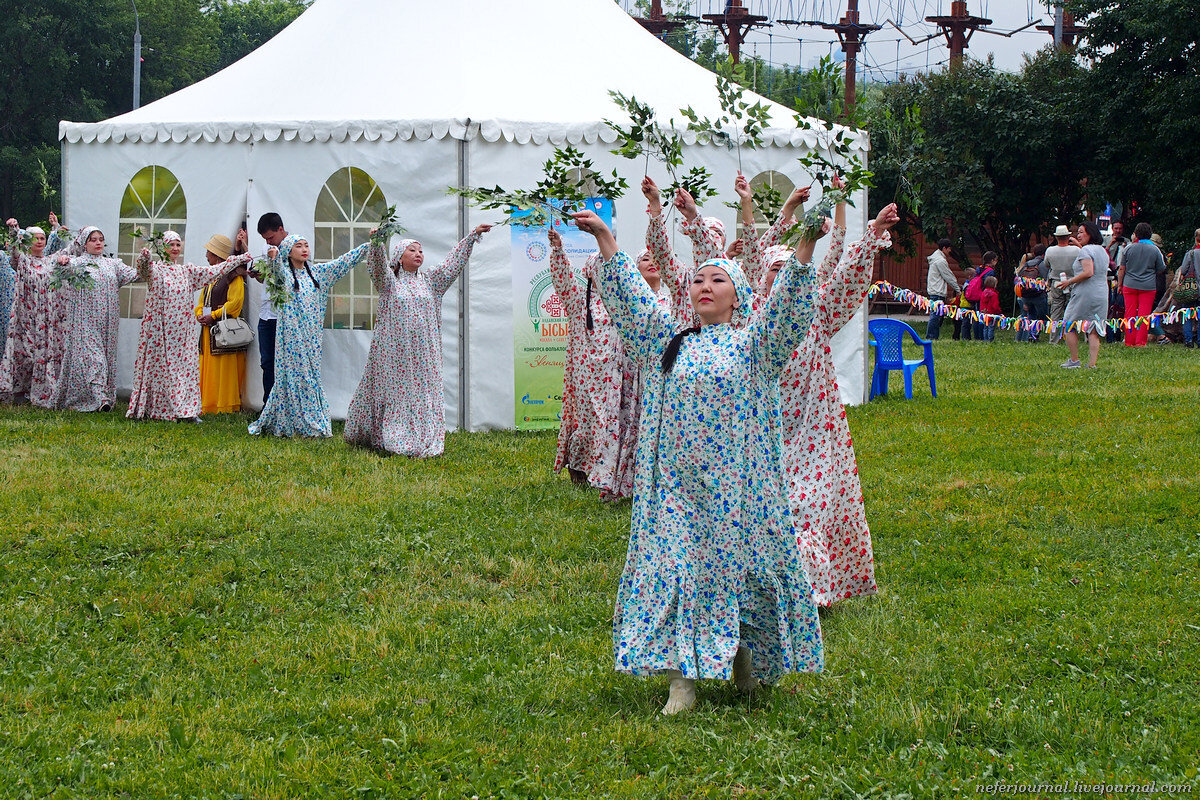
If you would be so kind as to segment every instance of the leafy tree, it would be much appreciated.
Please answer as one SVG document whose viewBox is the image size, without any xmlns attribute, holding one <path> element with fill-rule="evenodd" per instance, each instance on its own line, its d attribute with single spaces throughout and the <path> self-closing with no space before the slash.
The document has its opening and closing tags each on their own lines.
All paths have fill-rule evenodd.
<svg viewBox="0 0 1200 800">
<path fill-rule="evenodd" d="M 1200 54 L 1196 53 L 1200 35 L 1200 21 L 1193 4 L 1175 0 L 1073 0 L 1067 5 L 1087 27 L 1085 54 L 1094 60 L 1087 85 L 1086 102 L 1079 106 L 1079 115 L 1086 118 L 1096 156 L 1095 170 L 1089 175 L 1090 204 L 1094 206 L 1103 198 L 1121 202 L 1138 221 L 1149 221 L 1177 254 L 1192 245 L 1194 229 L 1200 224 L 1200 197 L 1195 190 L 1200 183 Z"/>
<path fill-rule="evenodd" d="M 865 112 L 871 132 L 876 189 L 871 195 L 872 212 L 914 190 L 921 216 L 907 215 L 930 239 L 947 236 L 957 242 L 960 261 L 964 253 L 964 234 L 969 234 L 982 248 L 998 252 L 1003 273 L 1010 274 L 1032 237 L 1071 215 L 1078 206 L 1087 162 L 1086 149 L 1079 144 L 1087 134 L 1082 115 L 1075 112 L 1082 76 L 1071 60 L 1045 53 L 1029 60 L 1020 74 L 1003 73 L 990 64 L 971 60 L 956 69 L 926 74 L 886 87 Z M 915 124 L 910 109 L 920 108 Z"/>
<path fill-rule="evenodd" d="M 59 210 L 60 156 L 57 134 L 59 120 L 92 122 L 118 115 L 132 108 L 132 42 L 134 31 L 134 9 L 129 0 L 15 0 L 0 33 L 0 99 L 0 218 L 15 216 L 22 220 L 43 220 L 51 210 Z M 291 21 L 305 8 L 304 0 L 216 0 L 136 0 L 142 36 L 142 104 L 146 104 L 196 82 L 252 50 Z"/>
<path fill-rule="evenodd" d="M 308 0 L 216 0 L 210 4 L 208 14 L 215 19 L 219 30 L 218 45 L 219 49 L 218 68 L 223 68 L 235 62 L 259 47 L 297 18 L 308 7 Z"/>
</svg>

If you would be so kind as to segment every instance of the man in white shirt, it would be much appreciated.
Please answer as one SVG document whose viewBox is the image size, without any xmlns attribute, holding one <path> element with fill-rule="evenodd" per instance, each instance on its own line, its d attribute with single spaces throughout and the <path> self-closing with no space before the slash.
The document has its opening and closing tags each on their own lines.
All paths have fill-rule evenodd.
<svg viewBox="0 0 1200 800">
<path fill-rule="evenodd" d="M 927 294 L 930 301 L 946 301 L 958 295 L 959 287 L 948 261 L 952 247 L 952 241 L 944 237 L 938 241 L 938 248 L 928 256 Z M 934 340 L 939 338 L 941 325 L 944 314 L 932 310 L 927 326 L 927 339 Z"/>
<path fill-rule="evenodd" d="M 258 340 L 263 380 L 263 403 L 265 404 L 274 385 L 274 377 L 277 313 L 268 295 L 264 293 L 259 311 L 258 324 Z M 257 226 L 258 234 L 272 247 L 276 247 L 288 236 L 279 213 L 269 212 L 260 217 Z M 260 283 L 263 277 L 258 276 Z"/>
<path fill-rule="evenodd" d="M 1059 224 L 1054 233 L 1056 244 L 1047 248 L 1043 262 L 1049 265 L 1048 278 L 1048 294 L 1050 305 L 1050 319 L 1054 321 L 1062 321 L 1069 296 L 1069 290 L 1065 291 L 1056 286 L 1064 276 L 1069 279 L 1074 276 L 1073 264 L 1080 251 L 1079 247 L 1069 244 L 1071 233 L 1067 226 Z"/>
</svg>

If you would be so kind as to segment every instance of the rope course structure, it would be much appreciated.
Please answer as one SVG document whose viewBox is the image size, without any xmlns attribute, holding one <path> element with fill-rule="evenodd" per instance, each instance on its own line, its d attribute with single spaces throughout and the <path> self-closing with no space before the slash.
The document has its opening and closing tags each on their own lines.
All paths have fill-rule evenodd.
<svg viewBox="0 0 1200 800">
<path fill-rule="evenodd" d="M 1028 52 L 1043 46 L 1046 32 L 1055 37 L 1056 13 L 1063 14 L 1056 0 L 827 0 L 619 0 L 623 8 L 646 25 L 649 19 L 677 20 L 679 25 L 692 24 L 708 27 L 723 40 L 736 63 L 749 51 L 755 60 L 775 68 L 809 68 L 816 59 L 842 51 L 849 84 L 854 80 L 891 83 L 905 75 L 944 67 L 965 58 L 971 38 L 976 32 L 1012 39 L 1019 37 Z M 1071 47 L 1086 30 L 1067 15 L 1057 26 L 1060 46 Z"/>
</svg>

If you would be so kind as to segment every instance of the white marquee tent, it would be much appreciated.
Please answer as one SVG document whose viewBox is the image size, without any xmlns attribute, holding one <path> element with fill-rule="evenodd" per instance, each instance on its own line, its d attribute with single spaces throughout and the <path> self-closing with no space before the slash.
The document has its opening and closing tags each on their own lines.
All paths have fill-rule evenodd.
<svg viewBox="0 0 1200 800">
<path fill-rule="evenodd" d="M 313 232 L 324 185 L 337 172 L 351 166 L 368 173 L 407 229 L 424 243 L 428 263 L 437 263 L 468 230 L 500 215 L 467 207 L 445 192 L 451 185 L 531 187 L 554 148 L 568 142 L 585 151 L 602 170 L 620 169 L 632 190 L 615 204 L 615 228 L 622 248 L 640 250 L 645 227 L 644 202 L 636 188 L 643 164 L 609 154 L 613 133 L 602 120 L 621 116 L 607 94 L 610 89 L 631 93 L 669 117 L 688 105 L 710 118 L 720 114 L 713 76 L 646 32 L 610 0 L 528 0 L 518 5 L 482 0 L 317 0 L 293 24 L 252 54 L 209 78 L 130 113 L 97 123 L 60 123 L 66 219 L 73 225 L 96 224 L 108 233 L 111 249 L 123 219 L 123 201 L 133 176 L 150 165 L 170 170 L 186 200 L 186 259 L 198 262 L 210 233 L 230 234 L 248 217 L 253 252 L 266 248 L 252 228 L 260 213 L 278 211 L 290 232 Z M 513 426 L 514 393 L 512 288 L 507 228 L 484 237 L 442 312 L 448 426 L 475 430 Z M 770 169 L 799 185 L 810 182 L 795 159 L 807 148 L 822 145 L 825 130 L 797 131 L 789 109 L 774 104 L 768 147 L 742 152 L 743 170 L 750 178 Z M 343 416 L 365 363 L 371 331 L 328 328 L 324 342 L 324 378 L 333 416 Z M 866 392 L 865 315 L 862 311 L 834 342 L 843 399 L 862 403 Z M 688 135 L 687 164 L 706 166 L 727 199 L 737 172 L 737 155 L 724 147 L 698 144 Z M 123 318 L 120 384 L 129 387 L 138 321 Z M 249 405 L 262 403 L 257 357 L 248 357 Z M 866 202 L 861 196 L 848 224 L 850 241 L 863 233 Z M 732 231 L 735 212 L 712 200 L 704 211 L 722 218 Z M 350 237 L 331 233 L 337 253 L 349 249 Z M 666 186 L 665 170 L 651 162 L 650 175 Z M 249 318 L 255 319 L 260 290 L 251 290 Z"/>
</svg>

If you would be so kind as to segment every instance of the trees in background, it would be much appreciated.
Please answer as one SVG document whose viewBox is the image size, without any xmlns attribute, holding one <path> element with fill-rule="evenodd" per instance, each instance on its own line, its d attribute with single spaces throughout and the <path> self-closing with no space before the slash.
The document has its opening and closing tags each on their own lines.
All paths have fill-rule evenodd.
<svg viewBox="0 0 1200 800">
<path fill-rule="evenodd" d="M 59 210 L 60 153 L 57 135 L 59 120 L 98 121 L 130 110 L 132 106 L 132 43 L 135 13 L 129 0 L 17 0 L 0 29 L 0 115 L 0 219 L 11 216 L 30 221 L 45 219 L 50 210 Z M 308 4 L 303 0 L 138 0 L 143 55 L 141 100 L 144 105 L 199 80 L 249 53 L 291 22 Z"/>
</svg>

